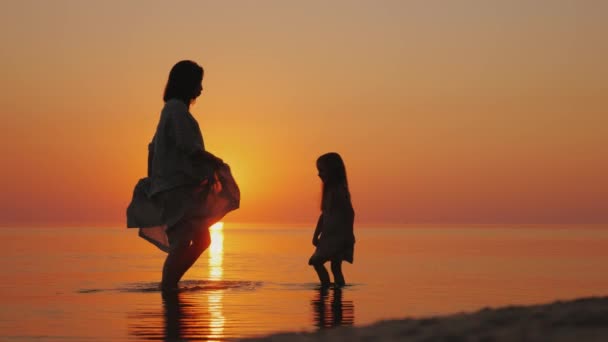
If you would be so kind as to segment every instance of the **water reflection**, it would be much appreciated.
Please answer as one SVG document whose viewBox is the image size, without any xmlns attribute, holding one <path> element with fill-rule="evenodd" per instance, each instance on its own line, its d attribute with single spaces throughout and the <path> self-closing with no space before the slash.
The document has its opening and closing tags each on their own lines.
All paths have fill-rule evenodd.
<svg viewBox="0 0 608 342">
<path fill-rule="evenodd" d="M 181 282 L 184 288 L 182 292 L 163 293 L 162 297 L 163 311 L 145 310 L 132 315 L 129 329 L 130 334 L 144 340 L 187 341 L 201 340 L 206 341 L 221 341 L 225 339 L 224 329 L 226 320 L 223 311 L 223 290 L 230 285 L 222 281 L 223 273 L 223 225 L 219 223 L 210 227 L 212 243 L 206 252 L 208 256 L 208 269 L 207 280 L 200 281 L 194 280 L 186 280 Z"/>
<path fill-rule="evenodd" d="M 200 305 L 200 296 L 196 296 L 186 293 L 173 292 L 163 294 L 162 299 L 162 310 L 156 310 L 152 309 L 140 310 L 136 313 L 129 316 L 129 334 L 136 337 L 140 340 L 173 341 L 195 340 L 216 341 L 221 341 L 221 332 L 218 334 L 214 326 L 214 316 L 211 310 L 207 310 L 207 305 Z"/>
<path fill-rule="evenodd" d="M 207 314 L 200 312 L 195 312 L 199 309 L 194 301 L 188 300 L 184 301 L 180 301 L 180 294 L 176 292 L 163 295 L 163 299 L 165 326 L 165 332 L 164 336 L 166 341 L 175 341 L 194 336 L 200 336 L 206 333 L 206 331 L 201 331 L 204 329 L 205 325 L 197 323 Z"/>
<path fill-rule="evenodd" d="M 208 264 L 208 280 L 221 280 L 223 277 L 223 242 L 224 238 L 223 233 L 223 222 L 218 222 L 210 227 L 211 244 L 207 252 L 209 257 Z"/>
<path fill-rule="evenodd" d="M 210 227 L 211 243 L 208 252 L 209 257 L 208 270 L 208 279 L 210 280 L 221 281 L 223 276 L 223 242 L 224 238 L 223 233 L 223 222 L 218 222 Z M 210 339 L 218 339 L 223 336 L 225 320 L 223 313 L 223 293 L 220 291 L 214 291 L 209 293 L 208 298 L 208 308 L 211 316 L 210 319 Z"/>
<path fill-rule="evenodd" d="M 209 324 L 210 331 L 209 338 L 217 340 L 221 339 L 224 335 L 225 318 L 223 314 L 223 293 L 220 291 L 216 291 L 209 293 L 208 300 L 208 307 L 210 315 Z"/>
<path fill-rule="evenodd" d="M 321 288 L 316 292 L 314 297 L 311 302 L 314 311 L 313 316 L 314 325 L 319 329 L 321 329 L 354 324 L 354 305 L 352 300 L 343 300 L 343 289 L 334 289 L 330 291 L 328 288 Z"/>
</svg>

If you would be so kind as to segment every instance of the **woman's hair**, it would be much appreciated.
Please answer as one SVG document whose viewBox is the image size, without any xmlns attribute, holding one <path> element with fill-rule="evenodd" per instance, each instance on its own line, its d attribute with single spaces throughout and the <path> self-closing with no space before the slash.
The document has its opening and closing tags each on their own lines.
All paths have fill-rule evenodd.
<svg viewBox="0 0 608 342">
<path fill-rule="evenodd" d="M 334 152 L 330 152 L 322 155 L 317 159 L 317 168 L 324 170 L 325 176 L 323 180 L 322 192 L 321 210 L 339 207 L 352 209 L 352 205 L 350 195 L 344 162 L 339 154 Z"/>
<path fill-rule="evenodd" d="M 184 60 L 175 64 L 170 71 L 168 80 L 164 92 L 163 99 L 165 102 L 171 99 L 179 99 L 188 104 L 200 94 L 197 92 L 198 88 L 201 84 L 204 72 L 203 68 L 193 61 L 188 60 Z"/>
</svg>

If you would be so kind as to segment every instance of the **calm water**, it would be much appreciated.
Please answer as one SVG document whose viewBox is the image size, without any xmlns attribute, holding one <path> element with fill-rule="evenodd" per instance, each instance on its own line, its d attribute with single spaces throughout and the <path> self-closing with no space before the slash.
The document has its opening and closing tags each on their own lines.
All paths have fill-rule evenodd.
<svg viewBox="0 0 608 342">
<path fill-rule="evenodd" d="M 354 265 L 344 264 L 346 281 L 352 284 L 341 291 L 321 291 L 315 287 L 316 276 L 306 262 L 312 251 L 311 230 L 298 228 L 252 229 L 227 226 L 213 232 L 213 245 L 186 275 L 182 285 L 188 290 L 164 299 L 156 289 L 164 254 L 137 236 L 137 231 L 118 228 L 0 229 L 0 240 L 5 243 L 0 259 L 2 278 L 0 285 L 0 340 L 5 341 L 113 341 L 178 340 L 223 340 L 283 331 L 302 330 L 309 331 L 339 325 L 365 325 L 381 319 L 424 316 L 514 304 L 528 304 L 595 295 L 608 295 L 608 227 L 589 226 L 499 227 L 442 227 L 358 228 Z"/>
</svg>

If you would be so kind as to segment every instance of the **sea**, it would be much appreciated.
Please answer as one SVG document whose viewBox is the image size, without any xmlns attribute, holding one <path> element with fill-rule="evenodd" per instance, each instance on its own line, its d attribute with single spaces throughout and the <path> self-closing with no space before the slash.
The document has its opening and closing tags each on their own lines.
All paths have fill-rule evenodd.
<svg viewBox="0 0 608 342">
<path fill-rule="evenodd" d="M 371 225 L 355 227 L 356 243 L 353 264 L 344 263 L 343 269 L 347 284 L 344 288 L 320 288 L 315 271 L 306 263 L 314 250 L 312 243 L 313 227 L 298 225 L 250 225 L 225 222 L 211 228 L 212 244 L 183 278 L 178 292 L 164 294 L 158 290 L 162 267 L 166 254 L 138 236 L 137 230 L 120 227 L 0 228 L 0 241 L 4 243 L 0 257 L 0 341 L 221 341 L 260 336 L 281 332 L 314 331 L 342 326 L 365 326 L 381 320 L 431 317 L 498 307 L 547 303 L 584 297 L 608 295 L 608 225 Z"/>
</svg>

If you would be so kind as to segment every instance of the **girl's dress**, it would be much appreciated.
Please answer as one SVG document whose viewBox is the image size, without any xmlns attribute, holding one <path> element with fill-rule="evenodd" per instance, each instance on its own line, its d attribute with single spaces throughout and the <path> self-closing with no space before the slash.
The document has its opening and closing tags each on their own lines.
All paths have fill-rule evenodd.
<svg viewBox="0 0 608 342">
<path fill-rule="evenodd" d="M 229 212 L 238 208 L 240 201 L 240 192 L 228 165 L 204 150 L 204 143 L 198 124 L 184 103 L 175 98 L 165 103 L 154 138 L 149 146 L 148 165 L 148 176 L 139 180 L 133 192 L 132 200 L 127 209 L 127 228 L 139 228 L 139 235 L 167 253 L 180 243 L 189 243 L 195 235 L 206 234 L 209 227 Z M 180 224 L 186 222 L 190 224 Z"/>
<path fill-rule="evenodd" d="M 354 250 L 355 238 L 353 230 L 354 220 L 354 209 L 349 205 L 342 204 L 341 206 L 337 205 L 323 209 L 320 220 L 318 224 L 322 225 L 320 237 L 314 253 L 309 260 L 309 265 L 327 262 L 331 260 L 338 261 L 346 261 L 352 264 L 354 257 Z M 341 192 L 335 196 L 345 196 Z M 347 203 L 345 200 L 341 203 Z"/>
</svg>

